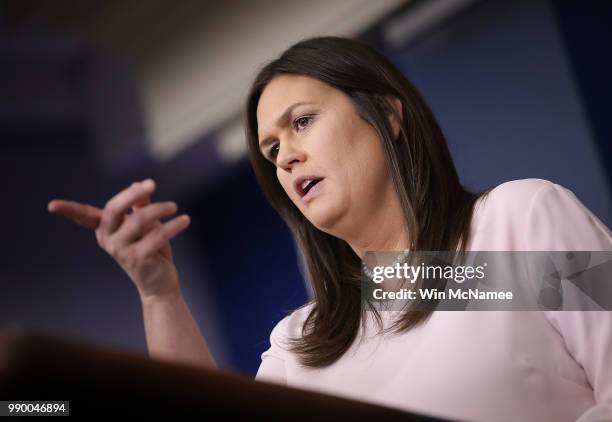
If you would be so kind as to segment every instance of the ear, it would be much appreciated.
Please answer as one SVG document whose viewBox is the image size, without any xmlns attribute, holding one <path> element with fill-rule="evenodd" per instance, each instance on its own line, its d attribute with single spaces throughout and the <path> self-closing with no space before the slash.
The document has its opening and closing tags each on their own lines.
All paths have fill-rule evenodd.
<svg viewBox="0 0 612 422">
<path fill-rule="evenodd" d="M 386 95 L 385 100 L 389 108 L 387 114 L 389 117 L 394 136 L 394 140 L 398 138 L 402 121 L 401 120 L 403 116 L 403 110 L 401 101 L 397 97 L 390 95 Z M 391 111 L 395 110 L 397 116 Z"/>
</svg>

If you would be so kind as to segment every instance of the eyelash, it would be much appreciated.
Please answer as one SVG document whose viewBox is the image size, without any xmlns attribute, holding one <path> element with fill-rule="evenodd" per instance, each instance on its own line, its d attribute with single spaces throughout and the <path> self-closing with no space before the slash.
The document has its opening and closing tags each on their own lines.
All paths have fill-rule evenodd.
<svg viewBox="0 0 612 422">
<path fill-rule="evenodd" d="M 296 123 L 302 119 L 308 118 L 310 123 L 311 123 L 314 118 L 314 115 L 303 115 L 298 117 L 293 121 L 292 125 L 295 129 L 296 127 Z M 275 154 L 274 150 L 278 145 L 279 144 L 274 144 L 270 149 L 270 157 L 272 157 L 272 159 L 276 158 L 276 154 Z"/>
</svg>

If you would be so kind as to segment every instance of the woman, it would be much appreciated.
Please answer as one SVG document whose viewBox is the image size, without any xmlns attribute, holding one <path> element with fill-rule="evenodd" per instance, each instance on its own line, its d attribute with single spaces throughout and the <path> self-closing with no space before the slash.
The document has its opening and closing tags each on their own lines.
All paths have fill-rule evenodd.
<svg viewBox="0 0 612 422">
<path fill-rule="evenodd" d="M 609 312 L 450 312 L 427 310 L 377 314 L 377 324 L 369 323 L 360 296 L 361 266 L 365 251 L 402 250 L 446 251 L 493 250 L 612 250 L 612 234 L 567 188 L 542 179 L 526 179 L 507 182 L 482 192 L 472 193 L 462 187 L 442 133 L 432 113 L 410 82 L 380 54 L 358 41 L 334 37 L 318 37 L 298 42 L 259 72 L 247 99 L 246 132 L 250 158 L 262 190 L 297 238 L 314 292 L 314 300 L 291 312 L 275 326 L 256 378 L 454 419 L 588 421 L 612 419 L 612 367 L 606 359 L 612 355 L 612 317 Z M 103 209 L 66 201 L 51 201 L 49 209 L 96 230 L 97 242 L 119 262 L 138 288 L 143 305 L 147 341 L 151 355 L 216 367 L 213 359 L 182 298 L 168 241 L 188 225 L 188 219 L 181 216 L 162 224 L 158 219 L 176 213 L 176 204 L 149 204 L 154 184 L 150 181 L 133 185 L 110 200 Z"/>
</svg>

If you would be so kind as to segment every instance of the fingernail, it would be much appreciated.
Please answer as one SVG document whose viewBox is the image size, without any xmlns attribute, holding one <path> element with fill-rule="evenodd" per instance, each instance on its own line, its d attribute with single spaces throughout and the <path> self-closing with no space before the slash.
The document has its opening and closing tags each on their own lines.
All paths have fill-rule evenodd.
<svg viewBox="0 0 612 422">
<path fill-rule="evenodd" d="M 149 178 L 143 181 L 142 184 L 145 189 L 149 189 L 153 188 L 155 184 L 153 180 Z"/>
</svg>

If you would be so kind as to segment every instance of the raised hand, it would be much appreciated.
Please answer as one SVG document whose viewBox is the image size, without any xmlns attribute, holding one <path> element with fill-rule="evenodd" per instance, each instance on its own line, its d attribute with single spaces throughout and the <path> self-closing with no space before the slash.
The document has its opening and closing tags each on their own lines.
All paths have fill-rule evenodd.
<svg viewBox="0 0 612 422">
<path fill-rule="evenodd" d="M 185 229 L 190 224 L 190 217 L 184 214 L 162 223 L 161 218 L 171 216 L 177 212 L 177 205 L 173 202 L 151 203 L 150 198 L 156 187 L 153 180 L 149 179 L 142 182 L 136 182 L 110 199 L 102 209 L 87 204 L 61 199 L 54 199 L 48 203 L 48 211 L 67 218 L 88 229 L 94 230 L 98 245 L 111 255 L 124 270 L 136 286 L 142 298 L 172 294 L 180 291 L 177 271 L 173 261 L 172 253 L 169 241 Z"/>
</svg>

